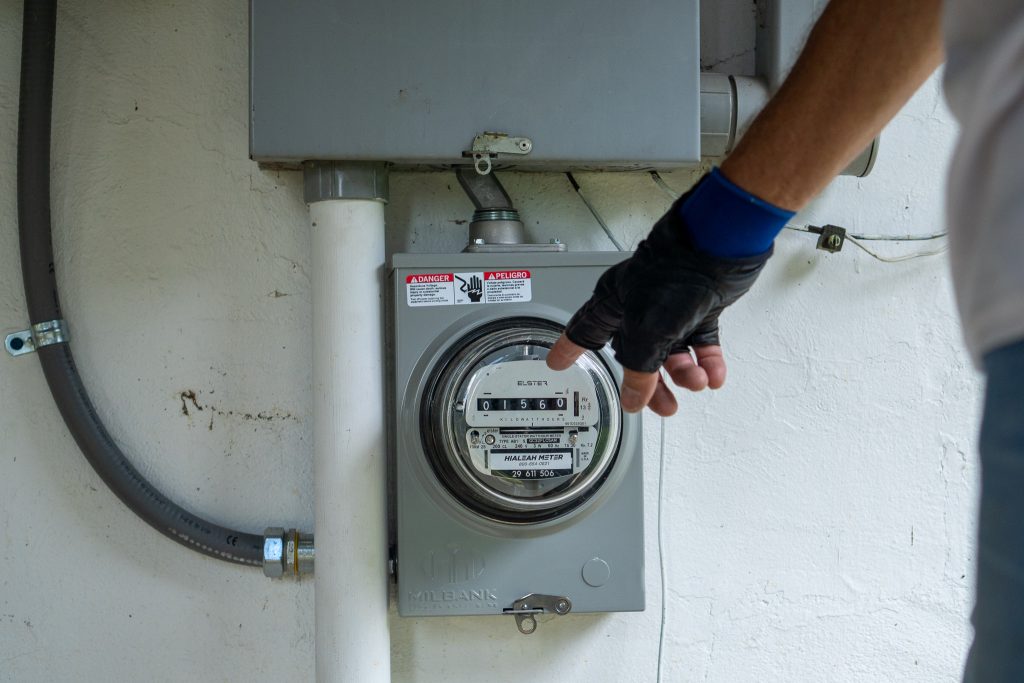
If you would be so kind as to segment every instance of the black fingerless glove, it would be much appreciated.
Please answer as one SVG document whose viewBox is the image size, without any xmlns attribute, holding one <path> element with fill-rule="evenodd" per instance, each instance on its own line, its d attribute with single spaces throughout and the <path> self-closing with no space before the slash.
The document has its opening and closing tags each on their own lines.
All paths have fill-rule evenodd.
<svg viewBox="0 0 1024 683">
<path fill-rule="evenodd" d="M 719 344 L 718 320 L 720 313 L 750 289 L 772 252 L 771 248 L 759 255 L 733 259 L 713 256 L 696 249 L 678 208 L 687 199 L 684 194 L 654 226 L 632 257 L 608 269 L 598 281 L 591 299 L 572 317 L 564 332 L 571 341 L 587 349 L 597 350 L 611 340 L 617 359 L 623 367 L 642 372 L 655 372 L 671 353 L 686 351 L 688 346 Z"/>
</svg>

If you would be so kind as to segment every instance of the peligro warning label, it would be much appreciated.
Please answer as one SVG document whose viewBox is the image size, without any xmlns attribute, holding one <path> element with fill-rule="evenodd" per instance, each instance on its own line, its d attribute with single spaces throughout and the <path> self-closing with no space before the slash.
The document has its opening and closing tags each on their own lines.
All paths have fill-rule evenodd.
<svg viewBox="0 0 1024 683">
<path fill-rule="evenodd" d="M 406 276 L 407 304 L 412 307 L 423 306 L 494 304 L 532 301 L 531 271 L 523 269 L 470 272 L 420 273 Z"/>
</svg>

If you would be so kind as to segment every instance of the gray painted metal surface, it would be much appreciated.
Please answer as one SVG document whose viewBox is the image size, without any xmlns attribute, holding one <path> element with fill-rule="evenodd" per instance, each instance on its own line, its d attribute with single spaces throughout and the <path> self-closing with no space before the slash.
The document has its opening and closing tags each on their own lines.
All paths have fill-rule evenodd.
<svg viewBox="0 0 1024 683">
<path fill-rule="evenodd" d="M 588 296 L 600 273 L 629 253 L 595 253 L 457 254 L 453 255 L 395 254 L 391 263 L 393 364 L 392 371 L 392 461 L 396 503 L 398 607 L 403 616 L 499 614 L 520 598 L 532 593 L 567 597 L 572 602 L 572 612 L 633 611 L 644 609 L 644 578 L 641 416 L 624 414 L 618 456 L 607 479 L 586 503 L 561 518 L 535 524 L 514 526 L 485 520 L 464 507 L 441 485 L 426 462 L 420 419 L 421 403 L 431 370 L 463 335 L 488 322 L 516 316 L 538 317 L 563 324 Z M 410 275 L 504 268 L 527 269 L 532 275 L 532 301 L 503 304 L 408 306 L 405 281 Z M 622 380 L 618 365 L 606 357 L 617 381 Z"/>
<path fill-rule="evenodd" d="M 531 139 L 530 154 L 498 156 L 494 165 L 544 169 L 678 167 L 699 161 L 699 48 L 697 0 L 652 0 L 640 6 L 615 0 L 521 0 L 514 2 L 383 0 L 371 3 L 348 0 L 251 0 L 251 156 L 258 161 L 291 163 L 313 159 L 374 160 L 416 165 L 466 163 L 461 153 L 471 148 L 475 136 L 491 130 Z"/>
</svg>

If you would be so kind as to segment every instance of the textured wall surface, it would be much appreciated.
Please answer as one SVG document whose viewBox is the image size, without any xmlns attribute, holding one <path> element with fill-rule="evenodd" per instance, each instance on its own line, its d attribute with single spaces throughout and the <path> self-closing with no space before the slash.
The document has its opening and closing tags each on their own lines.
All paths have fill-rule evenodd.
<svg viewBox="0 0 1024 683">
<path fill-rule="evenodd" d="M 648 608 L 646 613 L 548 618 L 532 638 L 520 637 L 509 618 L 392 619 L 395 681 L 511 681 L 530 680 L 654 681 L 661 615 L 665 611 L 665 681 L 956 681 L 969 638 L 976 467 L 974 440 L 979 382 L 964 356 L 944 257 L 884 265 L 849 246 L 837 255 L 814 251 L 812 237 L 787 231 L 758 287 L 724 316 L 730 382 L 719 392 L 684 396 L 679 415 L 663 423 L 649 418 L 646 439 Z M 246 3 L 64 2 L 59 17 L 53 153 L 56 264 L 79 365 L 104 420 L 144 473 L 179 502 L 224 523 L 256 531 L 271 524 L 312 525 L 309 242 L 299 175 L 259 170 L 247 157 Z M 185 551 L 128 513 L 92 472 L 63 427 L 34 358 L 2 355 L 0 371 L 0 680 L 310 680 L 313 675 L 313 582 L 280 582 Z M 836 181 L 799 219 L 874 233 L 932 232 L 942 227 L 942 178 L 955 130 L 933 79 L 884 133 L 881 157 L 871 177 Z M 14 171 L 21 4 L 7 0 L 0 12 L 0 332 L 19 330 L 26 322 L 18 260 Z M 390 250 L 456 250 L 464 243 L 470 205 L 450 174 L 395 174 L 388 213 Z M 505 175 L 533 238 L 559 237 L 577 251 L 611 247 L 562 175 Z M 579 180 L 620 239 L 634 245 L 669 202 L 646 174 L 579 174 Z M 750 2 L 715 3 L 704 32 L 706 67 L 741 70 L 752 65 Z M 659 448 L 665 455 L 663 524 L 666 601 L 662 604 L 657 531 Z M 682 190 L 696 175 L 678 171 L 665 179 Z M 886 254 L 906 254 L 915 244 L 878 244 Z"/>
</svg>

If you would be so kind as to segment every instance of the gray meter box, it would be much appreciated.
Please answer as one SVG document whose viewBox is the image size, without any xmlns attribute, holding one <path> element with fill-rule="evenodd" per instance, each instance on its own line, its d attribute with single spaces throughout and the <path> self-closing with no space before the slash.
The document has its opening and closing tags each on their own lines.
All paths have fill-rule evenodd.
<svg viewBox="0 0 1024 683">
<path fill-rule="evenodd" d="M 699 33 L 697 0 L 645 0 L 637 4 L 618 0 L 290 0 L 250 0 L 250 152 L 254 161 L 292 163 L 307 160 L 363 160 L 395 162 L 406 166 L 459 163 L 477 135 L 496 131 L 533 141 L 530 153 L 499 155 L 494 165 L 559 170 L 578 168 L 671 168 L 699 162 Z"/>
<path fill-rule="evenodd" d="M 395 509 L 398 608 L 402 616 L 506 614 L 525 596 L 543 596 L 570 612 L 633 611 L 644 609 L 644 573 L 641 417 L 621 412 L 617 393 L 622 371 L 607 351 L 588 352 L 568 371 L 551 372 L 544 362 L 548 349 L 574 311 L 588 298 L 600 274 L 628 253 L 523 253 L 395 254 L 391 266 L 393 478 Z"/>
</svg>

